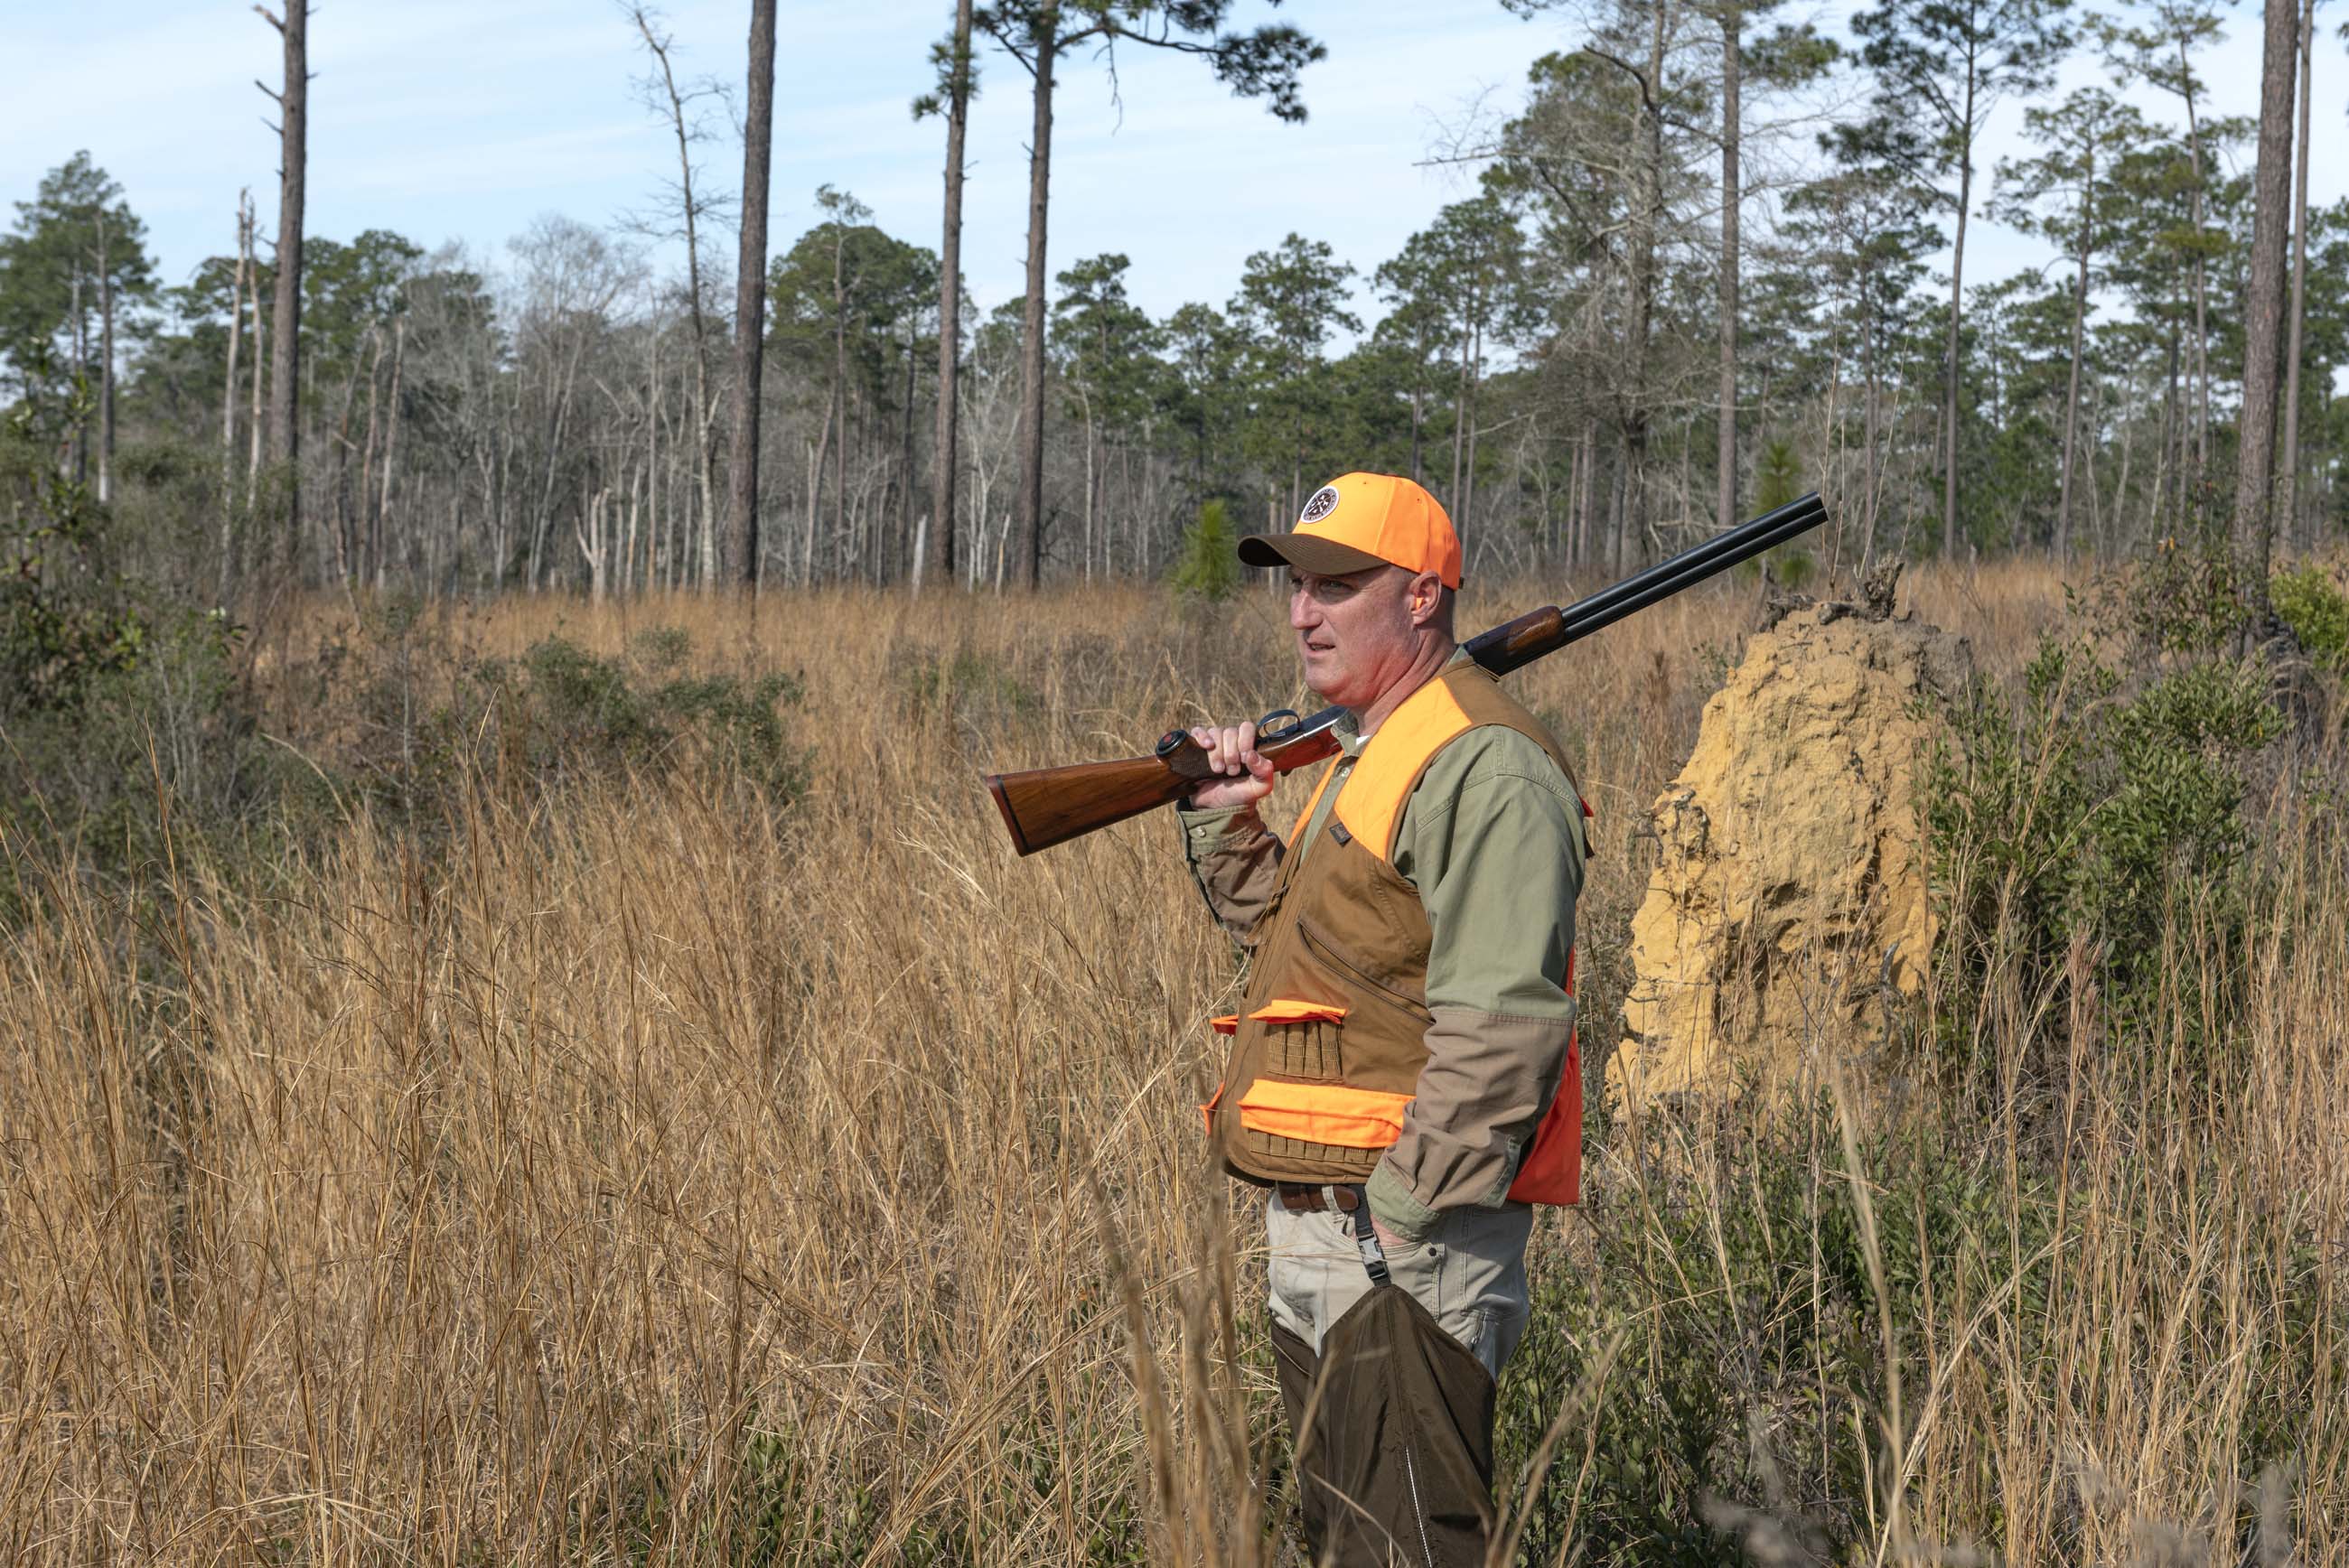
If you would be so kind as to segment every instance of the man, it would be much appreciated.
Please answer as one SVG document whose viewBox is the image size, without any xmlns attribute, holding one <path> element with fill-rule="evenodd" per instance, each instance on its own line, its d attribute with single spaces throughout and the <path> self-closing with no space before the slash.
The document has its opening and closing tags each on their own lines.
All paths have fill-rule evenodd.
<svg viewBox="0 0 2349 1568">
<path fill-rule="evenodd" d="M 1454 640 L 1462 551 L 1448 517 L 1425 489 L 1395 477 L 1354 472 L 1315 492 L 1292 532 L 1243 540 L 1245 563 L 1288 568 L 1290 619 L 1307 686 L 1348 712 L 1333 758 L 1286 844 L 1267 830 L 1256 810 L 1277 782 L 1250 724 L 1194 730 L 1216 775 L 1179 806 L 1188 861 L 1213 913 L 1252 954 L 1245 1007 L 1216 1026 L 1234 1036 L 1226 1076 L 1206 1110 L 1208 1131 L 1228 1171 L 1266 1189 L 1270 1309 L 1283 1398 L 1298 1444 L 1306 1528 L 1318 1562 L 1480 1562 L 1489 1527 L 1494 1381 L 1516 1347 L 1530 1313 L 1524 1262 L 1533 1201 L 1571 1202 L 1578 1175 L 1580 1087 L 1572 1046 L 1571 951 L 1587 814 L 1556 742 Z"/>
</svg>

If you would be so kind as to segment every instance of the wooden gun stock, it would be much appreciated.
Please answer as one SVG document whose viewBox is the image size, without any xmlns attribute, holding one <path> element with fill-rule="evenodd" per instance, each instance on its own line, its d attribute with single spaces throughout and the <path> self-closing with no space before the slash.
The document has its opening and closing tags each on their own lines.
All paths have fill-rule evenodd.
<svg viewBox="0 0 2349 1568">
<path fill-rule="evenodd" d="M 987 776 L 985 780 L 1020 855 L 1027 855 L 1181 799 L 1209 776 L 1204 750 L 1185 730 L 1169 731 L 1152 756 Z M 1543 606 L 1468 641 L 1462 647 L 1484 667 L 1502 676 L 1822 524 L 1828 515 L 1819 495 L 1812 493 L 1681 552 L 1568 607 Z M 1261 719 L 1257 750 L 1282 774 L 1327 758 L 1338 749 L 1333 727 L 1343 710 L 1332 707 L 1277 729 Z"/>
<path fill-rule="evenodd" d="M 1210 777 L 1205 750 L 1185 731 L 1170 731 L 1154 754 L 1104 762 L 1079 764 L 985 777 L 985 782 L 1020 855 L 1027 855 L 1181 799 Z M 1275 742 L 1259 745 L 1258 752 L 1283 774 L 1331 755 L 1338 746 L 1326 723 L 1308 721 Z"/>
</svg>

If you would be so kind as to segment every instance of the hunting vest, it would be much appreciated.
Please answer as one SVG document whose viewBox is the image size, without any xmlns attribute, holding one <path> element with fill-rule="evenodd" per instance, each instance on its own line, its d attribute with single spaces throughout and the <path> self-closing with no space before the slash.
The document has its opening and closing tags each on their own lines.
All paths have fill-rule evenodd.
<svg viewBox="0 0 2349 1568">
<path fill-rule="evenodd" d="M 1390 863 L 1394 833 L 1413 790 L 1442 748 L 1476 727 L 1499 724 L 1534 739 L 1572 780 L 1564 756 L 1542 726 L 1476 664 L 1463 662 L 1423 685 L 1388 717 L 1363 746 L 1313 845 L 1299 841 L 1343 760 L 1331 758 L 1293 833 L 1272 901 L 1258 920 L 1259 940 L 1241 1013 L 1214 1022 L 1232 1041 L 1226 1072 L 1205 1110 L 1208 1134 L 1230 1172 L 1258 1182 L 1355 1183 L 1367 1180 L 1384 1149 L 1397 1141 L 1428 1053 L 1425 985 L 1432 932 L 1415 886 Z M 1578 1201 L 1582 1097 L 1578 1057 L 1571 1037 L 1559 1083 L 1508 1194 L 1514 1201 L 1566 1204 Z"/>
</svg>

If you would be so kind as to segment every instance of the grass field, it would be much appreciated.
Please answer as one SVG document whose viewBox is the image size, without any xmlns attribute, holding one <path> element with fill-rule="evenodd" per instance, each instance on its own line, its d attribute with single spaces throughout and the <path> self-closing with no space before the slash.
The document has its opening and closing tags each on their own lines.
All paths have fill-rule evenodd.
<svg viewBox="0 0 2349 1568">
<path fill-rule="evenodd" d="M 24 863 L 37 896 L 0 954 L 0 1561 L 67 1563 L 1259 1563 L 1282 1553 L 1286 1481 L 1247 1207 L 1204 1161 L 1195 1109 L 1216 1072 L 1207 1017 L 1230 1008 L 1237 964 L 1185 881 L 1171 824 L 1144 820 L 1022 861 L 1010 854 L 978 772 L 1138 751 L 1168 725 L 1293 700 L 1279 603 L 1253 593 L 1212 613 L 1126 586 L 1023 601 L 852 594 L 595 607 L 553 599 L 428 612 L 397 677 L 426 709 L 458 650 L 513 655 L 554 632 L 610 655 L 680 626 L 695 669 L 796 672 L 794 798 L 772 809 L 719 772 L 686 765 L 524 788 L 478 776 L 428 825 L 347 801 L 347 826 L 288 841 L 265 867 L 176 833 L 144 896 Z M 1595 1125 L 1588 1206 L 1538 1225 L 1537 1328 L 1503 1389 L 1503 1489 L 1533 1561 L 1716 1562 L 1735 1540 L 1758 1562 L 2349 1563 L 2349 868 L 2313 795 L 2284 778 L 2261 803 L 2269 876 L 2244 942 L 2199 942 L 2195 890 L 2178 887 L 2157 1002 L 2104 1011 L 2085 949 L 2068 985 L 1975 997 L 1989 1091 L 1959 1092 L 1906 1057 L 1806 1099 Z M 1625 986 L 1623 938 L 1651 863 L 1640 813 L 1675 768 L 1750 615 L 1750 590 L 1686 595 L 1515 679 L 1583 763 L 1601 845 L 1580 921 L 1594 1050 Z M 2010 676 L 2062 612 L 2062 586 L 2043 567 L 1921 576 L 1903 596 Z M 262 652 L 258 676 L 303 750 L 370 740 L 297 679 L 351 616 L 322 603 Z M 1471 597 L 1470 625 L 1565 592 L 1555 583 Z M 2236 992 L 2247 1023 L 2210 1026 Z"/>
</svg>

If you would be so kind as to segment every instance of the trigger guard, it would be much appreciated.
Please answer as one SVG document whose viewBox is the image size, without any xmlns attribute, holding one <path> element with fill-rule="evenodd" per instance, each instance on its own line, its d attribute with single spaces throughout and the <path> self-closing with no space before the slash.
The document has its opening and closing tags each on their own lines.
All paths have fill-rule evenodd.
<svg viewBox="0 0 2349 1568">
<path fill-rule="evenodd" d="M 1275 709 L 1262 716 L 1257 721 L 1257 741 L 1259 745 L 1282 740 L 1303 727 L 1303 717 L 1293 708 L 1283 707 Z M 1274 721 L 1284 718 L 1287 722 L 1276 725 Z"/>
</svg>

